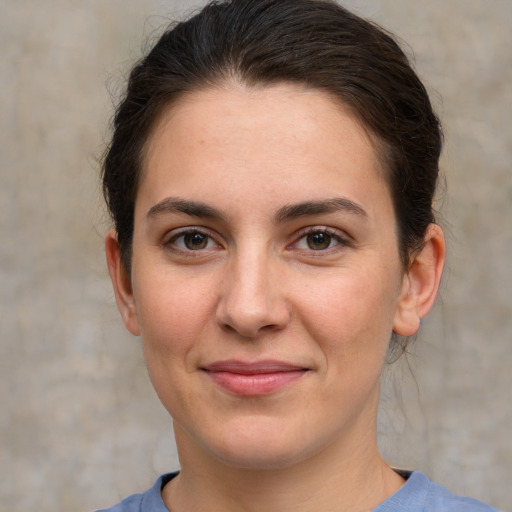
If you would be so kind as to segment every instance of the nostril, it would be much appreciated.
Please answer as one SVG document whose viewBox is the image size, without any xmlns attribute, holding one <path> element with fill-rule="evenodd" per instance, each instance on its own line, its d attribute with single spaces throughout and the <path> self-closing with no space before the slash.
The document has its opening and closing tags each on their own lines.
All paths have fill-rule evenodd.
<svg viewBox="0 0 512 512">
<path fill-rule="evenodd" d="M 290 316 L 286 310 L 280 312 L 275 308 L 267 308 L 269 309 L 250 312 L 249 310 L 237 311 L 220 311 L 217 318 L 217 322 L 221 329 L 227 333 L 235 333 L 244 338 L 254 338 L 264 334 L 283 329 L 288 324 Z"/>
<path fill-rule="evenodd" d="M 216 312 L 216 320 L 219 326 L 226 332 L 234 332 L 245 338 L 253 338 L 263 333 L 282 329 L 289 321 L 290 316 L 288 306 L 283 294 L 279 291 L 276 280 L 271 278 L 270 263 L 266 257 L 261 255 L 256 258 L 253 251 L 249 254 L 240 254 L 235 265 L 224 281 L 220 294 Z"/>
</svg>

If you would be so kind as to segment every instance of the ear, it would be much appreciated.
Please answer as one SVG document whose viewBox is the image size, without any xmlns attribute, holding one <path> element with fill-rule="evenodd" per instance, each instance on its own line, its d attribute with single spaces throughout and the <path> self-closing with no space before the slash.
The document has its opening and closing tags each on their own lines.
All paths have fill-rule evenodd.
<svg viewBox="0 0 512 512">
<path fill-rule="evenodd" d="M 443 231 L 438 225 L 430 224 L 427 229 L 423 245 L 420 250 L 413 254 L 407 273 L 404 275 L 399 303 L 395 315 L 393 326 L 393 332 L 403 336 L 412 336 L 418 331 L 421 318 L 427 314 L 433 305 L 439 286 L 444 265 L 446 249 Z"/>
<path fill-rule="evenodd" d="M 121 249 L 118 240 L 116 231 L 112 230 L 105 235 L 105 247 L 107 263 L 110 276 L 114 290 L 117 304 L 126 328 L 134 335 L 140 335 L 133 292 L 132 288 L 131 279 L 121 260 Z"/>
</svg>

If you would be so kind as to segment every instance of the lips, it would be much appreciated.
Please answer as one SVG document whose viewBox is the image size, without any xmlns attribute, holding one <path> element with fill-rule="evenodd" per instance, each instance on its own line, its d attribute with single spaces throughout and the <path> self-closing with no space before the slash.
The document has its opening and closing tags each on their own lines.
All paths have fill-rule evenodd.
<svg viewBox="0 0 512 512">
<path fill-rule="evenodd" d="M 246 396 L 260 396 L 274 393 L 301 379 L 310 369 L 285 362 L 268 360 L 255 362 L 246 362 L 233 360 L 215 362 L 201 369 L 215 384 L 224 390 L 232 394 Z"/>
</svg>

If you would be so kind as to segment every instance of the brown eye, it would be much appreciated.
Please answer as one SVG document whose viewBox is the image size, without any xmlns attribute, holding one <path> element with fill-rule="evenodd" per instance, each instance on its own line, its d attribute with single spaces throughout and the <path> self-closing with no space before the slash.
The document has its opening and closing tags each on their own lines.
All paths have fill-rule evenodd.
<svg viewBox="0 0 512 512">
<path fill-rule="evenodd" d="M 183 235 L 183 242 L 186 248 L 190 250 L 198 250 L 206 248 L 208 244 L 209 238 L 207 235 L 198 232 L 194 232 Z"/>
<path fill-rule="evenodd" d="M 167 245 L 183 251 L 198 251 L 216 248 L 220 247 L 211 236 L 200 231 L 194 230 L 190 230 L 179 233 L 170 239 L 166 244 Z"/>
<path fill-rule="evenodd" d="M 332 241 L 332 237 L 330 234 L 323 232 L 314 232 L 316 233 L 311 233 L 307 235 L 306 240 L 308 248 L 312 250 L 322 250 L 326 249 L 330 246 Z"/>
</svg>

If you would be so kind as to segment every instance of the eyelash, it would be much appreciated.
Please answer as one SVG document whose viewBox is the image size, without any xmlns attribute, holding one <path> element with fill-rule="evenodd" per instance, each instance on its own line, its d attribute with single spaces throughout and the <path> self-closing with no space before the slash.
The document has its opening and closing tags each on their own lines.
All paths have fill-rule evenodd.
<svg viewBox="0 0 512 512">
<path fill-rule="evenodd" d="M 314 249 L 310 247 L 298 248 L 307 252 L 318 253 L 323 253 L 335 250 L 338 246 L 343 247 L 347 247 L 351 246 L 351 243 L 347 236 L 342 234 L 339 230 L 326 227 L 313 226 L 307 228 L 301 232 L 295 242 L 292 243 L 290 247 L 296 247 L 303 239 L 307 245 L 307 237 L 314 235 L 325 235 L 329 238 L 329 242 L 327 248 Z M 330 244 L 335 241 L 335 246 Z"/>
<path fill-rule="evenodd" d="M 296 249 L 303 252 L 316 253 L 320 256 L 320 253 L 335 251 L 338 246 L 344 247 L 351 246 L 351 243 L 347 236 L 343 236 L 340 231 L 332 228 L 315 226 L 311 226 L 298 233 L 297 239 L 286 247 L 291 250 Z M 190 255 L 201 252 L 207 249 L 215 249 L 221 246 L 207 229 L 195 228 L 186 228 L 172 235 L 168 240 L 164 242 L 164 246 L 168 247 L 175 251 Z M 313 249 L 308 242 L 308 236 L 324 235 L 328 238 L 326 239 L 327 247 Z M 200 235 L 205 242 L 205 246 L 194 249 L 186 246 L 186 236 Z M 303 240 L 307 247 L 298 247 Z M 179 239 L 184 239 L 181 244 L 176 243 Z M 212 242 L 216 247 L 211 247 Z M 336 244 L 332 245 L 333 240 Z"/>
<path fill-rule="evenodd" d="M 211 234 L 207 231 L 200 228 L 186 228 L 172 235 L 169 239 L 165 241 L 163 245 L 181 253 L 191 253 L 200 252 L 205 249 L 212 249 L 212 247 L 208 247 L 211 243 L 215 244 L 216 248 L 220 247 L 220 245 Z M 207 246 L 194 249 L 188 248 L 186 246 L 185 237 L 199 235 L 205 238 Z M 183 244 L 185 247 L 180 247 L 177 243 L 178 239 L 183 239 Z"/>
</svg>

